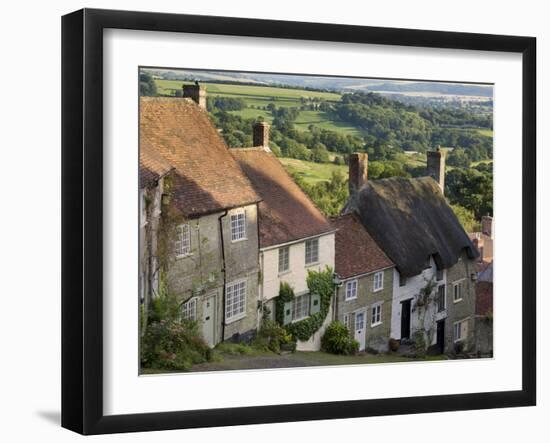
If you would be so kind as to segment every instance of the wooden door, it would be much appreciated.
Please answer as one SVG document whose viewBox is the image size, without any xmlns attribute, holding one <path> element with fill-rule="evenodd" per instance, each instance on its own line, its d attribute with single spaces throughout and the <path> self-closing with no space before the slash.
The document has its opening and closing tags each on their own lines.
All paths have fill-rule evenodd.
<svg viewBox="0 0 550 443">
<path fill-rule="evenodd" d="M 215 338 L 215 317 L 216 295 L 210 295 L 204 299 L 203 304 L 203 336 L 208 345 L 212 347 L 216 345 Z"/>
</svg>

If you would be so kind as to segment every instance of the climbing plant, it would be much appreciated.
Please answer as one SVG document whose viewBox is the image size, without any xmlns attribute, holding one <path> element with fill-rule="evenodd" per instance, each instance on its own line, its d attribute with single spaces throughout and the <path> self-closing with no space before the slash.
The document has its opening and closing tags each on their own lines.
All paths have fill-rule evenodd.
<svg viewBox="0 0 550 443">
<path fill-rule="evenodd" d="M 319 330 L 327 316 L 330 306 L 331 299 L 334 292 L 333 271 L 329 266 L 323 271 L 308 271 L 307 284 L 310 293 L 319 295 L 320 301 L 320 307 L 319 311 L 302 320 L 284 325 L 285 329 L 297 340 L 305 341 L 309 339 L 315 332 Z M 276 319 L 279 324 L 283 325 L 284 321 L 284 305 L 294 299 L 294 290 L 286 283 L 282 283 L 280 287 L 279 295 L 276 300 Z"/>
<path fill-rule="evenodd" d="M 418 310 L 418 316 L 420 328 L 414 333 L 413 337 L 417 351 L 421 352 L 426 349 L 429 344 L 433 341 L 435 319 L 435 315 L 437 311 L 432 303 L 434 301 L 433 296 L 437 284 L 432 277 L 430 280 L 425 279 L 426 285 L 420 289 L 419 293 L 415 298 L 415 305 L 414 310 Z M 426 319 L 429 314 L 428 321 Z"/>
</svg>

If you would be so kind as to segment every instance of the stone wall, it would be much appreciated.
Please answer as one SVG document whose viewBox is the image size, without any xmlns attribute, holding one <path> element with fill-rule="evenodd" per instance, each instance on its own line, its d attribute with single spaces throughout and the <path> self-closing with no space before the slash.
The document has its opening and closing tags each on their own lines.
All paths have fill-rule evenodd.
<svg viewBox="0 0 550 443">
<path fill-rule="evenodd" d="M 374 292 L 374 273 L 361 276 L 356 279 L 351 278 L 344 281 L 342 285 L 337 291 L 336 307 L 334 316 L 338 321 L 343 322 L 346 315 L 349 319 L 350 334 L 354 337 L 355 329 L 355 314 L 361 311 L 365 311 L 366 315 L 365 334 L 365 349 L 373 349 L 380 352 L 386 352 L 388 349 L 388 343 L 390 335 L 392 312 L 393 278 L 393 268 L 389 268 L 382 271 L 384 273 L 383 282 L 383 289 Z M 346 300 L 346 283 L 357 279 L 357 299 Z M 379 325 L 372 326 L 372 306 L 381 303 L 382 309 L 381 313 L 382 321 Z"/>
<path fill-rule="evenodd" d="M 472 275 L 476 275 L 475 261 L 468 258 L 464 252 L 456 264 L 447 270 L 447 310 L 448 314 L 445 329 L 446 343 L 445 350 L 452 353 L 455 346 L 454 327 L 455 323 L 461 321 L 466 321 L 468 330 L 467 335 L 463 340 L 466 351 L 470 352 L 475 350 L 475 304 L 476 300 L 475 281 L 472 281 Z M 454 283 L 462 281 L 462 300 L 458 301 L 454 301 L 453 290 Z"/>
<path fill-rule="evenodd" d="M 180 301 L 184 302 L 198 296 L 197 309 L 197 318 L 200 325 L 203 321 L 204 303 L 209 296 L 215 298 L 215 343 L 222 340 L 223 323 L 225 319 L 224 306 L 224 275 L 226 284 L 245 279 L 247 288 L 246 309 L 246 316 L 225 325 L 224 340 L 250 335 L 258 326 L 258 291 L 259 259 L 257 217 L 257 205 L 250 205 L 243 208 L 232 209 L 225 215 L 221 212 L 185 221 L 190 225 L 191 252 L 188 256 L 172 259 L 167 269 L 166 280 L 169 291 L 177 296 Z M 246 239 L 231 242 L 231 215 L 244 209 L 246 216 Z M 222 255 L 222 237 L 220 233 L 220 216 L 222 225 L 224 255 Z M 225 258 L 225 274 L 223 266 Z"/>
</svg>

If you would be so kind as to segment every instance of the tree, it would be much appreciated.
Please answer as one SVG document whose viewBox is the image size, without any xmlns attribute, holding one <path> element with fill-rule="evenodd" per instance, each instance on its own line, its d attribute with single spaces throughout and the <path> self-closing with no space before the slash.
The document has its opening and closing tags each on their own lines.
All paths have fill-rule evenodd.
<svg viewBox="0 0 550 443">
<path fill-rule="evenodd" d="M 459 205 L 450 205 L 453 211 L 466 232 L 470 233 L 472 232 L 476 232 L 480 230 L 480 224 L 478 220 L 477 221 L 473 212 Z"/>
<path fill-rule="evenodd" d="M 142 71 L 139 75 L 139 84 L 140 96 L 157 96 L 157 87 L 155 82 L 151 75 L 147 71 Z"/>
</svg>

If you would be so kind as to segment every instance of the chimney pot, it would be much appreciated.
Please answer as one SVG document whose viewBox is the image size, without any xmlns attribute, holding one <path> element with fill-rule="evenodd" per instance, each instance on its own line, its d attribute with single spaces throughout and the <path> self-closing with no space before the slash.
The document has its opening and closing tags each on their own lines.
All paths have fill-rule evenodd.
<svg viewBox="0 0 550 443">
<path fill-rule="evenodd" d="M 427 152 L 427 175 L 432 177 L 438 183 L 441 190 L 444 195 L 445 181 L 445 173 L 446 153 L 438 146 L 436 150 Z"/>
<path fill-rule="evenodd" d="M 270 125 L 265 122 L 256 122 L 253 126 L 253 147 L 269 147 L 269 133 Z"/>
<path fill-rule="evenodd" d="M 351 195 L 359 191 L 368 180 L 368 153 L 354 153 L 349 156 L 349 177 L 348 181 L 349 191 L 350 195 Z"/>
<path fill-rule="evenodd" d="M 185 84 L 182 86 L 183 92 L 183 98 L 190 98 L 198 104 L 201 108 L 206 110 L 206 89 L 203 85 L 195 84 L 191 85 Z"/>
</svg>

